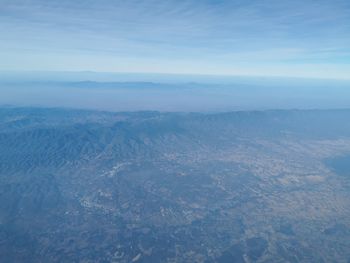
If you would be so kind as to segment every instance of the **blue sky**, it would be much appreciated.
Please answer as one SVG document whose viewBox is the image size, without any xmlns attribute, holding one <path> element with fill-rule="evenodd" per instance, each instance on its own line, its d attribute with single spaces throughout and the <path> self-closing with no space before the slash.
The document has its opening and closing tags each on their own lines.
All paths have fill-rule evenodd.
<svg viewBox="0 0 350 263">
<path fill-rule="evenodd" d="M 187 0 L 141 0 L 137 1 L 99 0 L 0 0 L 0 70 L 94 71 L 109 72 L 135 72 L 201 74 L 277 76 L 285 76 L 350 79 L 350 0 L 249 0 L 241 1 Z"/>
</svg>

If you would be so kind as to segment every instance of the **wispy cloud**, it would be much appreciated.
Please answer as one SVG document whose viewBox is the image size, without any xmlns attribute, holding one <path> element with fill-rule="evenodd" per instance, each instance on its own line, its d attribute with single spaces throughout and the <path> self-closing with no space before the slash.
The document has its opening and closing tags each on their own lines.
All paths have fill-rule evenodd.
<svg viewBox="0 0 350 263">
<path fill-rule="evenodd" d="M 20 68 L 29 63 L 17 63 L 22 59 L 32 59 L 37 55 L 38 59 L 30 61 L 33 69 L 55 68 L 54 61 L 67 56 L 67 69 L 72 65 L 71 60 L 75 60 L 76 70 L 92 70 L 84 65 L 86 60 L 95 59 L 96 64 L 94 68 L 98 68 L 100 63 L 105 64 L 100 68 L 112 70 L 123 68 L 123 64 L 115 64 L 130 61 L 125 69 L 133 71 L 131 60 L 139 71 L 142 64 L 147 72 L 147 61 L 157 64 L 152 68 L 163 70 L 162 64 L 171 65 L 171 61 L 176 61 L 173 67 L 167 66 L 171 72 L 184 71 L 188 66 L 188 71 L 201 71 L 201 67 L 211 69 L 213 63 L 227 71 L 238 68 L 242 63 L 249 64 L 258 71 L 264 62 L 271 64 L 275 63 L 275 68 L 289 63 L 298 64 L 331 64 L 335 67 L 339 67 L 339 72 L 344 72 L 343 64 L 350 64 L 350 2 L 346 0 L 299 0 L 293 1 L 281 0 L 219 1 L 205 0 L 201 1 L 189 0 L 178 1 L 170 0 L 117 1 L 107 0 L 78 0 L 74 1 L 62 0 L 0 0 L 0 55 L 7 58 L 0 61 L 0 68 Z M 200 66 L 189 68 L 188 64 Z M 47 56 L 46 60 L 42 58 L 43 54 Z M 183 60 L 183 65 L 177 68 Z"/>
</svg>

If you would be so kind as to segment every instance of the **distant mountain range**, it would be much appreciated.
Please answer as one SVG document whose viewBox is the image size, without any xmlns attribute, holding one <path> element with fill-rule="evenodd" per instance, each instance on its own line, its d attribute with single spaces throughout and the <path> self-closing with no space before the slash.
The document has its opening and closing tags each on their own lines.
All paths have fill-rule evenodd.
<svg viewBox="0 0 350 263">
<path fill-rule="evenodd" d="M 238 110 L 298 109 L 337 109 L 350 108 L 350 82 L 348 81 L 277 78 L 220 77 L 190 76 L 181 80 L 175 76 L 132 75 L 124 74 L 119 75 L 91 74 L 69 74 L 37 75 L 27 74 L 17 76 L 12 74 L 0 76 L 0 86 L 1 92 L 0 105 L 34 106 L 49 107 L 63 107 L 79 109 L 118 111 L 143 111 L 152 110 L 176 112 L 218 112 Z M 85 75 L 91 78 L 81 78 Z"/>
</svg>

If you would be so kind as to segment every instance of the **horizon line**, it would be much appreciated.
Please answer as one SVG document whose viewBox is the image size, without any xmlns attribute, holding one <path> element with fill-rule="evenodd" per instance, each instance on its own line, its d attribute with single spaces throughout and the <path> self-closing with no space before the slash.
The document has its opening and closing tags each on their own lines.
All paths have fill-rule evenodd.
<svg viewBox="0 0 350 263">
<path fill-rule="evenodd" d="M 219 74 L 189 73 L 163 72 L 156 72 L 118 71 L 103 71 L 81 70 L 69 70 L 71 71 L 63 70 L 34 70 L 23 69 L 19 70 L 0 70 L 0 74 L 63 74 L 98 74 L 121 75 L 135 75 L 158 76 L 195 77 L 223 78 L 246 78 L 261 79 L 259 78 L 268 79 L 283 79 L 306 80 L 313 80 L 336 81 L 350 81 L 350 77 L 346 78 L 346 77 L 333 78 L 329 77 L 301 76 L 278 75 L 254 74 Z M 1 81 L 1 75 L 0 78 Z"/>
</svg>

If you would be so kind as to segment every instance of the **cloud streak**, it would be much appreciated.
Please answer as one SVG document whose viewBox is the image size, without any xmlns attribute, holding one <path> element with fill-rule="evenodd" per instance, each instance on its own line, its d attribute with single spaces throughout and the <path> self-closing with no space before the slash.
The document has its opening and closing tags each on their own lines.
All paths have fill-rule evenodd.
<svg viewBox="0 0 350 263">
<path fill-rule="evenodd" d="M 26 69 L 23 65 L 32 63 L 32 69 L 57 69 L 54 62 L 68 56 L 74 63 L 66 61 L 67 67 L 60 70 L 93 70 L 86 67 L 86 60 L 96 61 L 93 71 L 97 69 L 113 71 L 121 69 L 125 71 L 141 70 L 147 72 L 150 67 L 156 71 L 162 71 L 166 63 L 168 70 L 174 73 L 186 70 L 190 73 L 199 73 L 206 68 L 211 68 L 213 63 L 225 72 L 238 73 L 236 69 L 249 64 L 259 72 L 259 66 L 263 67 L 264 62 L 268 63 L 273 71 L 282 65 L 287 68 L 289 64 L 299 64 L 301 69 L 305 64 L 328 64 L 340 68 L 335 77 L 342 77 L 350 64 L 350 3 L 345 0 L 304 0 L 288 1 L 284 0 L 216 1 L 212 0 L 196 1 L 192 0 L 182 1 L 164 0 L 122 1 L 102 0 L 98 1 L 84 0 L 71 1 L 37 0 L 0 0 L 0 55 L 8 58 L 0 63 L 1 69 Z M 44 53 L 48 59 L 42 59 Z M 183 61 L 181 69 L 177 68 Z M 38 59 L 33 59 L 38 54 Z"/>
</svg>

